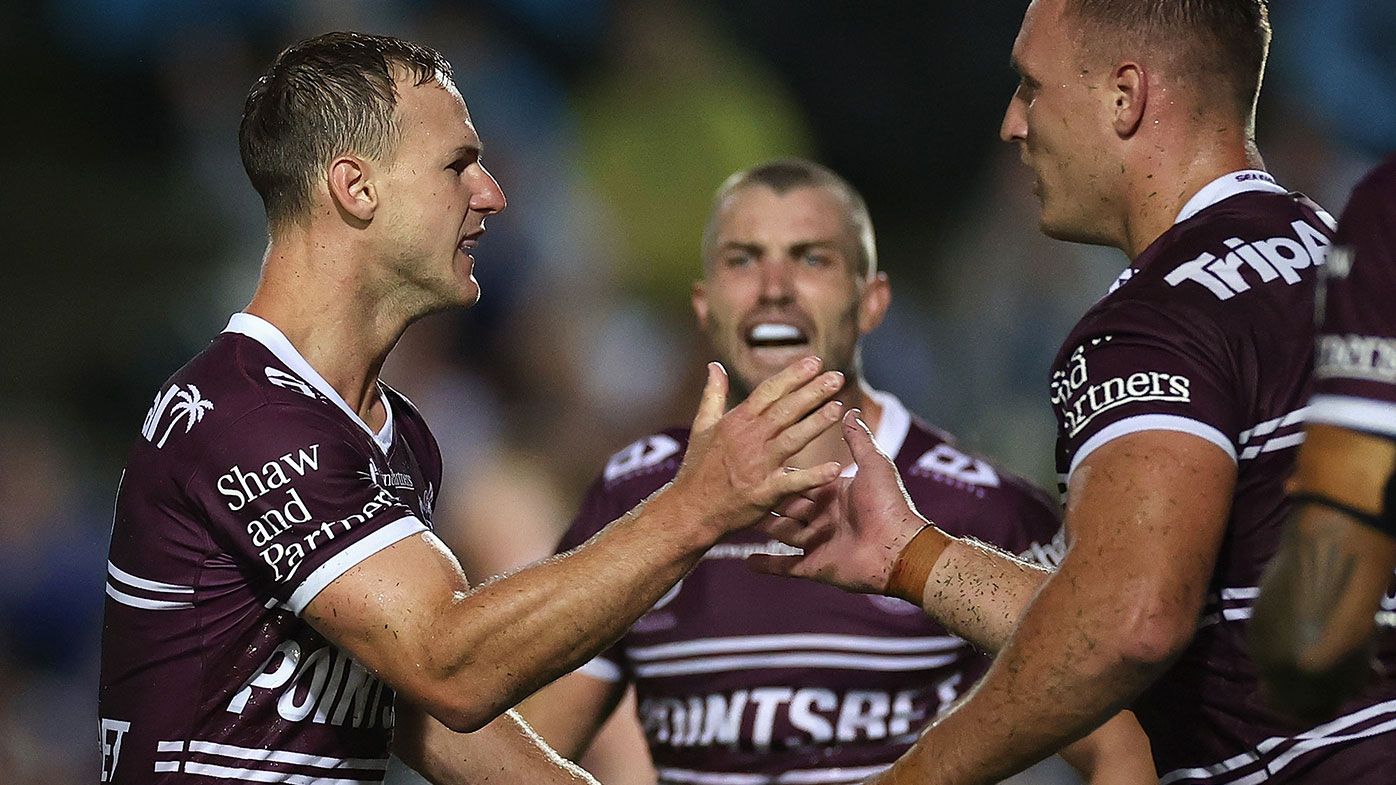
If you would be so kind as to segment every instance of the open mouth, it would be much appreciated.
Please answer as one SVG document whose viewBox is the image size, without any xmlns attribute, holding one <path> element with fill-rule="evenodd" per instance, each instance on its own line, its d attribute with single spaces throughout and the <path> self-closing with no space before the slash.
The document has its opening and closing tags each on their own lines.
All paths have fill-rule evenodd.
<svg viewBox="0 0 1396 785">
<path fill-rule="evenodd" d="M 803 346 L 808 344 L 809 338 L 802 329 L 792 324 L 776 322 L 763 322 L 755 325 L 749 330 L 746 337 L 748 345 L 754 348 L 782 348 Z"/>
</svg>

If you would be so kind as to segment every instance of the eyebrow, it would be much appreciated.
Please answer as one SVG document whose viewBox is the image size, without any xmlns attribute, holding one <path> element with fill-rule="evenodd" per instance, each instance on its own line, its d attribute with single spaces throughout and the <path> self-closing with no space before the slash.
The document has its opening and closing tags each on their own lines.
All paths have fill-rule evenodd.
<svg viewBox="0 0 1396 785">
<path fill-rule="evenodd" d="M 818 239 L 797 242 L 787 246 L 789 250 L 797 253 L 812 249 L 824 249 L 838 251 L 839 247 L 837 241 L 830 239 Z M 759 252 L 767 248 L 764 244 L 753 242 L 745 242 L 730 240 L 721 244 L 718 248 L 719 252 L 734 250 L 738 250 L 750 252 Z"/>
<path fill-rule="evenodd" d="M 484 151 L 483 147 L 483 143 L 466 143 L 456 147 L 450 154 L 453 160 L 465 156 L 473 156 L 478 158 L 482 156 Z"/>
<path fill-rule="evenodd" d="M 1035 85 L 1040 84 L 1038 80 L 1029 75 L 1026 69 L 1014 54 L 1010 59 L 1010 68 L 1026 83 L 1030 85 Z"/>
</svg>

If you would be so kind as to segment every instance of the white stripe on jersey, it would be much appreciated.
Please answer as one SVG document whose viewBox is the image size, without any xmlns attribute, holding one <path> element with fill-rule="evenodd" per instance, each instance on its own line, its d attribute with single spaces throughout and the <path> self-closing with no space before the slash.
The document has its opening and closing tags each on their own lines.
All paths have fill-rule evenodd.
<svg viewBox="0 0 1396 785">
<path fill-rule="evenodd" d="M 956 653 L 922 657 L 899 655 L 794 653 L 790 654 L 762 654 L 721 656 L 635 665 L 635 675 L 642 677 L 655 677 L 754 669 L 783 668 L 839 668 L 870 671 L 912 671 L 943 667 L 956 661 L 961 655 Z"/>
<path fill-rule="evenodd" d="M 657 767 L 659 781 L 666 783 L 680 783 L 684 785 L 835 785 L 859 782 L 887 770 L 889 763 L 871 766 L 798 770 L 789 771 L 776 775 L 727 772 L 713 772 L 664 767 Z"/>
<path fill-rule="evenodd" d="M 1253 785 L 1264 782 L 1303 754 L 1325 746 L 1366 738 L 1396 730 L 1396 700 L 1379 703 L 1340 717 L 1292 737 L 1271 737 L 1259 743 L 1254 751 L 1248 751 L 1208 766 L 1176 769 L 1160 777 L 1160 785 L 1172 785 L 1176 783 L 1209 783 L 1213 785 Z M 1263 769 L 1235 779 L 1219 779 L 1240 769 L 1264 761 Z M 1340 733 L 1358 724 L 1375 719 L 1383 719 L 1382 723 L 1351 733 Z M 1297 742 L 1282 753 L 1266 760 L 1279 745 L 1291 741 Z"/>
<path fill-rule="evenodd" d="M 1091 453 L 1113 440 L 1130 434 L 1152 430 L 1172 431 L 1190 433 L 1215 444 L 1226 452 L 1233 460 L 1237 459 L 1236 450 L 1230 439 L 1215 427 L 1195 419 L 1176 415 L 1154 414 L 1143 414 L 1125 418 L 1106 426 L 1085 441 L 1075 453 L 1067 472 L 1065 483 L 1069 483 L 1070 476 Z"/>
<path fill-rule="evenodd" d="M 371 780 L 336 778 L 324 778 L 290 773 L 220 766 L 191 762 L 184 765 L 184 773 L 226 780 L 266 783 L 283 783 L 287 785 L 376 785 L 382 782 L 381 778 Z"/>
<path fill-rule="evenodd" d="M 106 586 L 106 594 L 118 602 L 125 605 L 146 610 L 173 610 L 194 608 L 193 603 L 148 599 L 131 595 L 117 589 L 109 583 Z"/>
<path fill-rule="evenodd" d="M 651 661 L 695 655 L 773 650 L 780 652 L 795 650 L 828 650 L 873 653 L 913 653 L 942 652 L 957 649 L 968 645 L 961 638 L 950 636 L 928 636 L 913 638 L 879 637 L 840 634 L 772 634 L 696 639 L 687 641 L 630 648 L 625 651 L 632 660 Z"/>
<path fill-rule="evenodd" d="M 108 570 L 110 576 L 127 585 L 151 591 L 168 592 L 182 594 L 193 594 L 195 590 L 193 586 L 180 585 L 161 582 L 138 577 L 122 570 L 109 561 Z"/>
<path fill-rule="evenodd" d="M 188 751 L 235 758 L 244 761 L 265 761 L 310 766 L 321 768 L 348 768 L 378 770 L 387 770 L 388 758 L 362 759 L 347 759 L 312 755 L 288 751 L 253 748 L 196 740 L 191 740 Z"/>
<path fill-rule="evenodd" d="M 327 586 L 357 564 L 384 549 L 407 537 L 428 530 L 416 516 L 408 514 L 381 527 L 348 546 L 324 562 L 307 576 L 294 591 L 286 604 L 298 616 L 310 602 Z"/>
<path fill-rule="evenodd" d="M 1396 436 L 1396 404 L 1377 400 L 1341 395 L 1317 395 L 1312 398 L 1310 421 L 1346 427 L 1355 430 L 1376 433 L 1388 436 Z"/>
</svg>

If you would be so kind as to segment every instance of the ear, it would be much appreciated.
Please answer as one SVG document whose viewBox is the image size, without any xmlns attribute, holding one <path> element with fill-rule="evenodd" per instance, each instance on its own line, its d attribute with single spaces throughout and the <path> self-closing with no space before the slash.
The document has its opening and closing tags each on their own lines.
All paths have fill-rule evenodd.
<svg viewBox="0 0 1396 785">
<path fill-rule="evenodd" d="M 866 335 L 880 325 L 885 317 L 891 301 L 890 280 L 885 272 L 879 272 L 865 284 L 859 303 L 858 324 L 861 335 Z"/>
<path fill-rule="evenodd" d="M 1142 65 L 1132 62 L 1124 62 L 1117 66 L 1113 76 L 1113 128 L 1120 138 L 1130 138 L 1136 133 L 1142 124 L 1146 109 L 1148 97 L 1149 75 Z"/>
<path fill-rule="evenodd" d="M 700 327 L 706 332 L 708 325 L 709 305 L 706 290 L 705 281 L 697 280 L 692 284 L 691 301 L 694 312 Z"/>
<path fill-rule="evenodd" d="M 377 190 L 372 177 L 371 165 L 362 159 L 351 155 L 345 155 L 337 158 L 331 162 L 328 173 L 328 188 L 332 202 L 341 215 L 350 216 L 362 222 L 371 221 L 377 208 Z"/>
</svg>

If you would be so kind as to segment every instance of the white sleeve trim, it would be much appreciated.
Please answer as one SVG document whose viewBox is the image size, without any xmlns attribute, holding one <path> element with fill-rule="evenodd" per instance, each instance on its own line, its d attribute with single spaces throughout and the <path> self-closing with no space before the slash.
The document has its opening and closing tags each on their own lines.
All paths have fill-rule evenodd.
<svg viewBox="0 0 1396 785">
<path fill-rule="evenodd" d="M 620 667 L 608 659 L 598 656 L 579 667 L 574 672 L 607 682 L 616 683 L 625 681 L 624 675 Z"/>
<path fill-rule="evenodd" d="M 415 516 L 407 515 L 372 532 L 347 547 L 320 565 L 303 580 L 288 600 L 287 605 L 298 617 L 304 609 L 323 589 L 350 569 L 371 556 L 405 538 L 427 530 L 426 526 Z"/>
<path fill-rule="evenodd" d="M 1396 404 L 1388 402 L 1351 396 L 1331 395 L 1315 395 L 1310 402 L 1308 422 L 1336 425 L 1356 430 L 1396 437 Z"/>
<path fill-rule="evenodd" d="M 1081 462 L 1093 452 L 1116 438 L 1135 433 L 1152 430 L 1183 432 L 1197 436 L 1215 444 L 1226 452 L 1233 462 L 1237 461 L 1236 449 L 1231 440 L 1215 427 L 1194 419 L 1175 415 L 1148 414 L 1129 417 L 1106 426 L 1089 438 L 1075 453 L 1067 473 L 1067 482 Z"/>
</svg>

